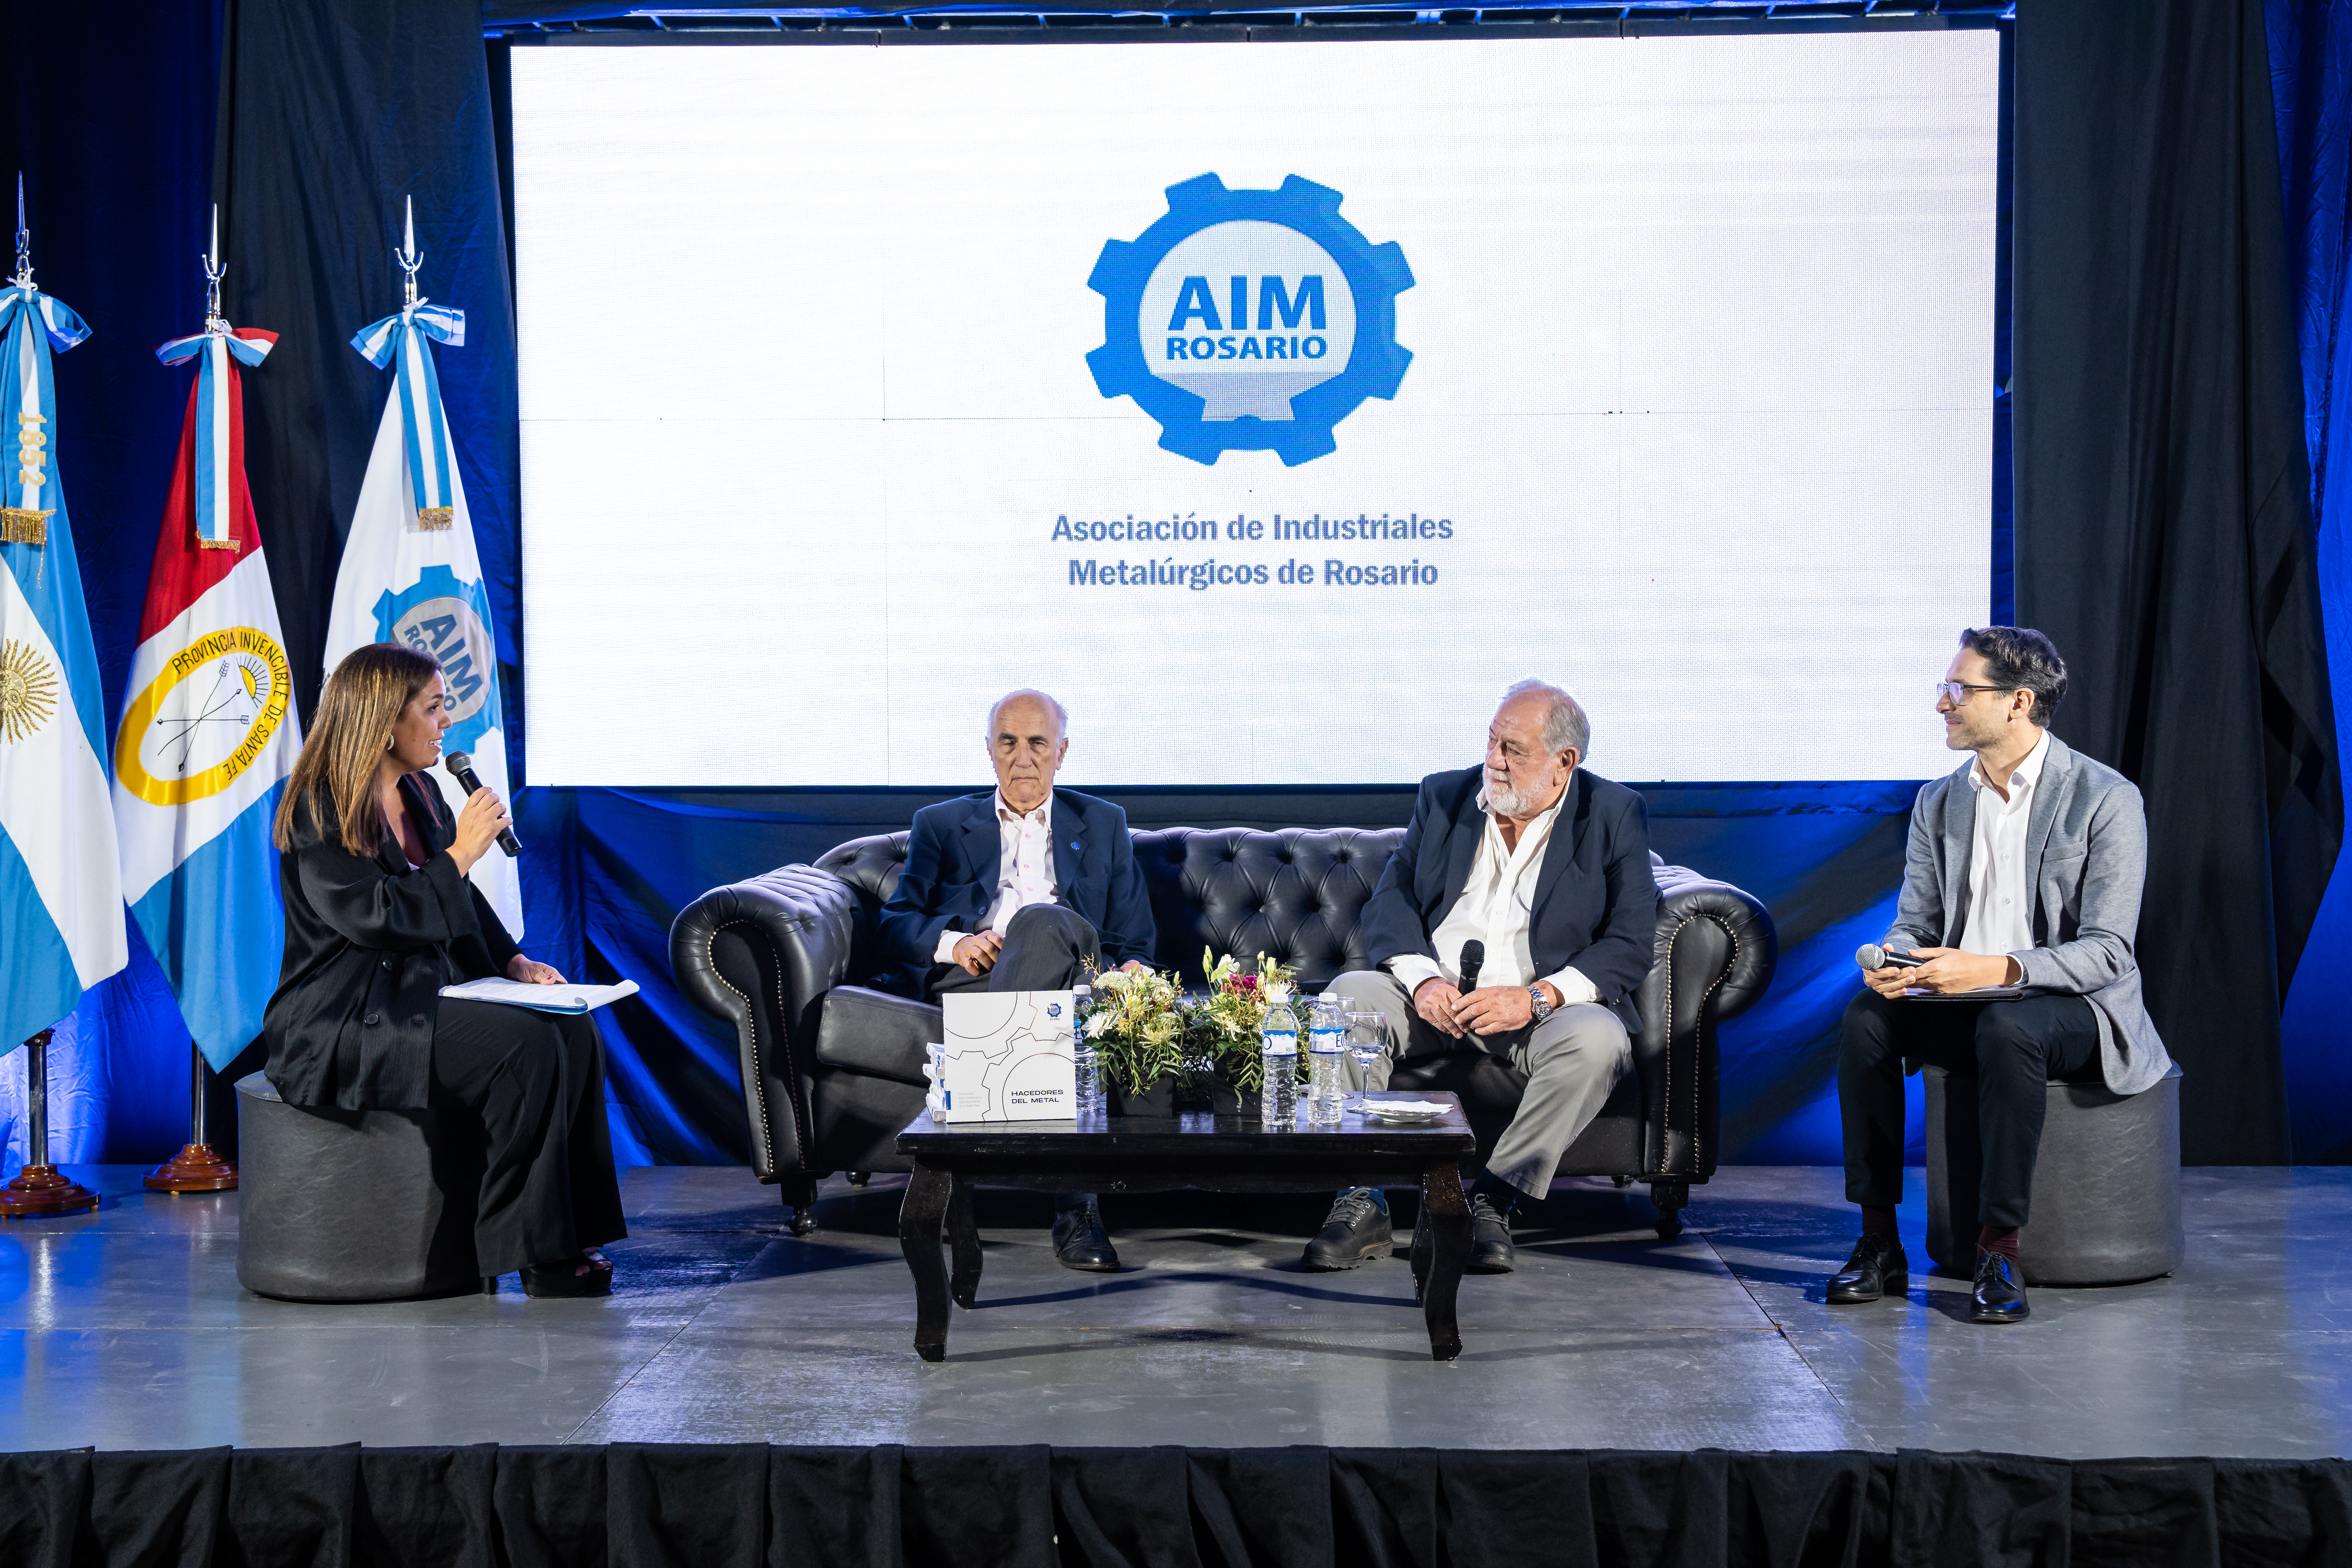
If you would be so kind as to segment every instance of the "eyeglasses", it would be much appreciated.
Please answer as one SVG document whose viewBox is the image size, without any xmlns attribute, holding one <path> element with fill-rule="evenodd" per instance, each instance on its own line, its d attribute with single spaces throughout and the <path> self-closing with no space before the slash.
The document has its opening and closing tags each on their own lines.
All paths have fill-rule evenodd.
<svg viewBox="0 0 2352 1568">
<path fill-rule="evenodd" d="M 1938 683 L 1935 689 L 1939 700 L 1948 700 L 1956 706 L 1964 701 L 1968 693 L 1974 691 L 1999 691 L 2013 689 L 1997 685 L 1972 684 L 1954 681 Z"/>
</svg>

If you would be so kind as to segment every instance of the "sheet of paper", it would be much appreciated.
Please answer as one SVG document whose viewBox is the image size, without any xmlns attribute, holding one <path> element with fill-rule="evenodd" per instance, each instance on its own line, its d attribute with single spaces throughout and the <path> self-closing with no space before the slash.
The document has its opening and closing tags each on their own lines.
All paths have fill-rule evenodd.
<svg viewBox="0 0 2352 1568">
<path fill-rule="evenodd" d="M 521 983 L 503 978 L 488 978 L 443 988 L 439 994 L 458 999 L 505 1004 L 550 1012 L 585 1013 L 636 993 L 639 988 L 633 980 L 611 985 L 562 984 L 546 985 Z"/>
</svg>

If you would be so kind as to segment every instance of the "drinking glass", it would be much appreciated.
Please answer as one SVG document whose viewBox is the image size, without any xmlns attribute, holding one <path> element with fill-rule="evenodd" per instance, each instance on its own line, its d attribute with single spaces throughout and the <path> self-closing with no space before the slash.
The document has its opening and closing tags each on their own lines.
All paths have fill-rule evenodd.
<svg viewBox="0 0 2352 1568">
<path fill-rule="evenodd" d="M 1360 1085 L 1360 1076 L 1380 1059 L 1388 1043 L 1386 1014 L 1377 1010 L 1351 1010 L 1346 1015 L 1348 1048 L 1360 1067 L 1360 1086 L 1356 1093 L 1354 1108 L 1360 1116 L 1365 1110 L 1365 1090 Z"/>
</svg>

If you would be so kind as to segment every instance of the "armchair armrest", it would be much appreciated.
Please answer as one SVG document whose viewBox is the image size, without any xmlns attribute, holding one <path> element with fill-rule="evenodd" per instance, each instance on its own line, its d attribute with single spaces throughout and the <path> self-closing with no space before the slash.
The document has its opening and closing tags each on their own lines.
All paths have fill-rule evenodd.
<svg viewBox="0 0 2352 1568">
<path fill-rule="evenodd" d="M 751 879 L 713 889 L 688 907 L 674 922 L 670 942 L 672 972 L 682 991 L 707 1013 L 735 1025 L 754 1170 L 762 1183 L 801 1176 L 812 1142 L 808 1093 L 820 1013 L 824 994 L 849 974 L 859 945 L 861 910 L 857 892 L 837 875 L 805 865 L 790 865 Z"/>
<path fill-rule="evenodd" d="M 1684 868 L 1661 866 L 1654 870 L 1659 889 L 1656 962 L 1637 994 L 1643 1026 L 1633 1048 L 1643 1097 L 1645 1161 L 1650 1170 L 1705 1181 L 1717 1166 L 1719 1119 L 1717 1023 L 1744 1011 L 1763 994 L 1777 964 L 1777 935 L 1769 913 L 1754 897 L 1726 883 L 1709 880 Z"/>
</svg>

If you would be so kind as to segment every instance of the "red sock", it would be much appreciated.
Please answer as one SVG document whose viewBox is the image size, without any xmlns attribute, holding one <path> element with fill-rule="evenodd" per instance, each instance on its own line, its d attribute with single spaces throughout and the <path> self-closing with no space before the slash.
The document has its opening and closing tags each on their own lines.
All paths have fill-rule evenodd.
<svg viewBox="0 0 2352 1568">
<path fill-rule="evenodd" d="M 1864 1236 L 1883 1236 L 1892 1239 L 1899 1239 L 1895 1208 L 1892 1206 L 1861 1205 Z"/>
<path fill-rule="evenodd" d="M 2019 1227 L 1999 1227 L 1990 1225 L 1980 1226 L 1978 1250 L 2001 1253 L 2014 1262 L 2020 1260 Z"/>
</svg>

